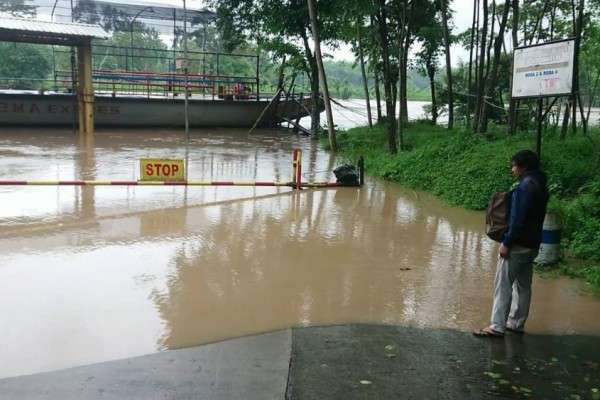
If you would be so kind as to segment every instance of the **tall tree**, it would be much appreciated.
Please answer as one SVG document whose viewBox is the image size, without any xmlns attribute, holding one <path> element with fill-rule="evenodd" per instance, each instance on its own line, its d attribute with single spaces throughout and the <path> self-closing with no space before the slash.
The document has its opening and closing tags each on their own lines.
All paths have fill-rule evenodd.
<svg viewBox="0 0 600 400">
<path fill-rule="evenodd" d="M 579 0 L 578 9 L 577 20 L 575 34 L 575 47 L 574 51 L 575 55 L 574 66 L 573 72 L 574 76 L 573 83 L 574 97 L 579 105 L 580 114 L 582 121 L 583 129 L 583 133 L 587 135 L 587 122 L 581 99 L 580 86 L 580 79 L 579 74 L 580 70 L 579 65 L 581 44 L 584 20 L 584 10 L 585 0 Z"/>
<path fill-rule="evenodd" d="M 487 79 L 485 91 L 485 99 L 491 99 L 497 84 L 498 69 L 500 60 L 500 57 L 505 30 L 508 20 L 508 16 L 510 8 L 508 0 L 504 5 L 502 17 L 499 28 L 499 32 L 494 41 L 494 51 L 493 60 L 488 60 L 489 65 L 491 61 L 491 71 L 488 76 Z M 480 122 L 479 132 L 487 132 L 488 114 L 487 110 L 489 102 L 485 100 L 479 109 L 481 114 L 479 118 Z"/>
<path fill-rule="evenodd" d="M 479 50 L 478 81 L 477 93 L 475 111 L 474 131 L 478 133 L 480 132 L 481 116 L 481 111 L 480 111 L 484 101 L 487 101 L 484 97 L 485 90 L 485 76 L 486 44 L 488 21 L 489 17 L 488 4 L 488 0 L 482 0 L 483 5 L 482 10 L 482 25 L 479 43 Z"/>
<path fill-rule="evenodd" d="M 515 48 L 519 45 L 518 35 L 519 25 L 519 0 L 512 0 L 512 43 L 513 53 Z M 512 99 L 512 92 L 511 97 L 509 105 L 508 118 L 508 130 L 509 134 L 514 134 L 516 128 L 517 108 L 517 101 L 514 99 Z M 512 91 L 512 70 L 511 73 L 511 84 L 510 86 Z"/>
<path fill-rule="evenodd" d="M 438 69 L 438 60 L 444 40 L 443 28 L 441 24 L 436 23 L 435 18 L 432 24 L 421 28 L 418 35 L 421 39 L 421 50 L 417 53 L 418 61 L 421 66 L 421 72 L 425 74 L 428 78 L 430 83 L 431 99 L 431 105 L 432 123 L 437 125 L 438 111 L 438 107 L 435 86 L 436 88 L 435 79 L 436 73 Z"/>
<path fill-rule="evenodd" d="M 478 0 L 473 0 L 473 11 L 472 24 L 470 32 L 469 58 L 468 73 L 467 88 L 467 92 L 466 119 L 466 123 L 468 129 L 471 125 L 471 112 L 473 101 L 473 97 L 472 93 L 473 85 L 472 81 L 473 63 L 474 40 L 476 29 L 476 21 L 478 5 Z"/>
<path fill-rule="evenodd" d="M 377 119 L 378 123 L 383 120 L 381 103 L 380 82 L 380 54 L 379 50 L 377 46 L 371 46 L 370 66 L 374 77 L 374 82 L 376 101 L 377 115 Z M 370 18 L 370 34 L 377 38 L 377 27 L 375 21 L 374 11 L 372 10 L 369 16 Z"/>
<path fill-rule="evenodd" d="M 216 8 L 218 17 L 218 25 L 221 29 L 226 42 L 234 43 L 242 41 L 254 41 L 263 49 L 280 58 L 286 53 L 290 63 L 301 68 L 310 81 L 311 91 L 311 98 L 315 106 L 320 100 L 318 63 L 309 43 L 309 38 L 311 34 L 311 25 L 306 0 L 209 0 L 209 4 Z M 339 3 L 334 0 L 319 0 L 319 29 L 321 42 L 328 42 L 336 40 L 339 33 L 340 25 L 338 19 L 342 16 L 339 12 Z M 313 138 L 319 130 L 320 113 L 317 107 L 313 107 L 311 115 Z"/>
<path fill-rule="evenodd" d="M 383 120 L 381 101 L 380 85 L 380 73 L 377 64 L 370 64 L 372 65 L 374 80 L 374 90 L 376 99 L 377 121 L 380 122 Z"/>
<path fill-rule="evenodd" d="M 315 55 L 318 66 L 321 85 L 322 87 L 326 111 L 328 126 L 328 135 L 330 147 L 332 151 L 337 151 L 337 144 L 329 94 L 329 90 L 327 84 L 327 79 L 323 64 L 320 43 L 320 37 L 319 26 L 317 18 L 317 10 L 315 0 L 307 0 L 313 38 L 314 39 Z"/>
<path fill-rule="evenodd" d="M 393 77 L 390 62 L 390 51 L 389 44 L 391 41 L 389 36 L 387 4 L 385 0 L 377 0 L 377 5 L 376 22 L 378 29 L 379 46 L 381 50 L 383 69 L 384 86 L 386 109 L 386 118 L 387 126 L 389 151 L 393 154 L 397 153 L 396 130 L 396 119 L 395 104 L 392 92 L 395 85 L 395 81 Z"/>
<path fill-rule="evenodd" d="M 362 32 L 361 34 L 363 28 L 362 23 L 362 18 L 357 18 L 356 25 L 356 44 L 357 50 L 359 54 L 359 59 L 364 89 L 366 105 L 368 122 L 369 127 L 372 127 L 372 118 L 370 100 L 368 84 L 368 80 L 366 72 L 363 47 Z"/>
<path fill-rule="evenodd" d="M 452 71 L 450 49 L 450 35 L 448 23 L 448 0 L 440 0 L 443 29 L 443 36 L 445 51 L 447 81 L 448 101 L 448 129 L 453 129 L 454 119 L 454 99 L 453 86 Z"/>
</svg>

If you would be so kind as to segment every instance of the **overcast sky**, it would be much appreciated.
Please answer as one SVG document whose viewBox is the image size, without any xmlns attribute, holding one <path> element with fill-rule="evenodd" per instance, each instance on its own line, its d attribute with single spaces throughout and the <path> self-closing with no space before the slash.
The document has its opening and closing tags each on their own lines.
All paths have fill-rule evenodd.
<svg viewBox="0 0 600 400">
<path fill-rule="evenodd" d="M 469 28 L 472 22 L 473 0 L 451 0 L 450 5 L 454 12 L 453 23 L 454 21 L 454 33 L 459 33 Z M 327 49 L 326 52 L 333 55 L 334 59 L 353 61 L 355 57 L 350 50 L 348 46 L 342 46 L 340 49 L 336 50 Z M 453 64 L 456 64 L 460 59 L 464 60 L 468 59 L 468 52 L 460 46 L 454 46 L 451 50 L 452 60 Z M 206 4 L 201 0 L 187 0 L 188 7 L 201 8 Z M 183 4 L 183 0 L 150 0 L 154 2 L 172 5 L 177 4 Z"/>
<path fill-rule="evenodd" d="M 454 12 L 453 20 L 454 26 L 454 33 L 459 33 L 469 28 L 472 22 L 473 0 L 450 0 L 450 5 Z M 341 60 L 354 61 L 355 57 L 350 50 L 348 46 L 343 46 L 338 50 L 326 49 L 324 51 L 329 54 L 333 55 L 334 59 Z M 455 65 L 460 59 L 464 60 L 468 59 L 468 52 L 460 46 L 455 46 L 451 49 L 452 61 Z M 146 0 L 150 3 L 158 3 L 173 6 L 183 6 L 183 0 Z M 202 0 L 187 0 L 187 7 L 192 8 L 200 9 L 206 6 L 206 2 Z"/>
</svg>

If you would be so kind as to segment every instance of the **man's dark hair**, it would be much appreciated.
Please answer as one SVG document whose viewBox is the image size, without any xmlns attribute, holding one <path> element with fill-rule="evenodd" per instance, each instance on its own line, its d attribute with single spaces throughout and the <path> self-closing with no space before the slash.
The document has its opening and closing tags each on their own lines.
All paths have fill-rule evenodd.
<svg viewBox="0 0 600 400">
<path fill-rule="evenodd" d="M 539 169 L 540 165 L 539 159 L 536 153 L 530 150 L 522 150 L 513 155 L 511 162 L 515 165 L 520 166 L 518 167 L 523 167 L 527 170 L 534 170 Z"/>
</svg>

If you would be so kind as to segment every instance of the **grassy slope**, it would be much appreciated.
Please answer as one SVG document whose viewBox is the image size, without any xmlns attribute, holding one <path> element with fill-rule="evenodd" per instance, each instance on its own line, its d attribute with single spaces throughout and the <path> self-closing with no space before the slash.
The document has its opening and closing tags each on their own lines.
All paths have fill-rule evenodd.
<svg viewBox="0 0 600 400">
<path fill-rule="evenodd" d="M 406 141 L 408 150 L 393 156 L 387 152 L 384 126 L 379 125 L 370 130 L 366 128 L 357 128 L 339 133 L 338 140 L 342 156 L 354 159 L 363 154 L 368 173 L 415 188 L 431 192 L 448 203 L 476 210 L 484 210 L 492 192 L 509 189 L 513 182 L 510 173 L 509 159 L 517 150 L 534 147 L 533 137 L 525 133 L 509 137 L 499 130 L 489 138 L 478 137 L 470 133 L 458 131 L 450 132 L 444 129 L 426 124 L 413 124 L 406 131 Z M 549 186 L 552 196 L 550 209 L 563 217 L 563 243 L 566 259 L 577 258 L 576 262 L 562 263 L 560 269 L 566 274 L 583 278 L 596 288 L 600 290 L 600 153 L 592 142 L 581 135 L 561 141 L 556 136 L 548 135 L 543 146 L 543 167 L 549 176 Z M 593 142 L 600 143 L 600 133 L 592 133 Z"/>
</svg>

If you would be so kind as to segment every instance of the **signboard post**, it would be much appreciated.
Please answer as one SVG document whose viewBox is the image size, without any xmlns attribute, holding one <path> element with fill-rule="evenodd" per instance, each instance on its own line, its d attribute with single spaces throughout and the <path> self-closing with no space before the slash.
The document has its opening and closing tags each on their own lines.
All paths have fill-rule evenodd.
<svg viewBox="0 0 600 400">
<path fill-rule="evenodd" d="M 511 94 L 512 99 L 538 99 L 536 151 L 541 158 L 541 140 L 543 120 L 556 101 L 561 96 L 571 96 L 573 91 L 575 52 L 575 38 L 516 48 L 513 55 L 513 72 Z M 549 97 L 556 97 L 547 111 L 543 112 L 543 99 Z"/>
</svg>

